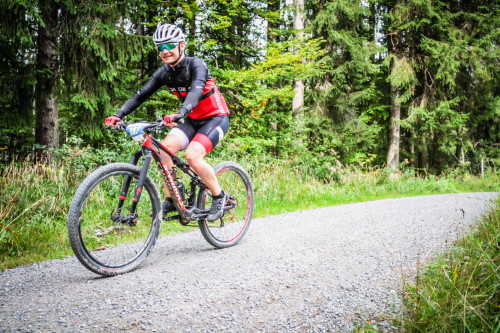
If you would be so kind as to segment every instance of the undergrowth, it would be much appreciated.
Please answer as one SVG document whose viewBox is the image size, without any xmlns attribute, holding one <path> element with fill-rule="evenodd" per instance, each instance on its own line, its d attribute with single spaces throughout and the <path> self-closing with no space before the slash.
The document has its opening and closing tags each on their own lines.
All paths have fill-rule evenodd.
<svg viewBox="0 0 500 333">
<path fill-rule="evenodd" d="M 500 332 L 500 200 L 497 205 L 491 213 L 482 220 L 475 230 L 459 242 L 453 249 L 425 268 L 417 277 L 415 283 L 405 285 L 404 301 L 405 313 L 404 319 L 401 324 L 406 332 Z"/>
<path fill-rule="evenodd" d="M 128 157 L 124 154 L 113 153 L 111 149 L 105 150 L 105 156 L 99 156 L 99 151 L 89 148 L 78 149 L 67 146 L 56 152 L 56 164 L 48 166 L 34 164 L 30 162 L 20 162 L 0 165 L 0 187 L 3 191 L 0 201 L 0 269 L 7 268 L 47 259 L 59 258 L 72 254 L 68 241 L 66 226 L 67 213 L 74 193 L 79 184 L 91 171 L 99 166 L 100 162 L 127 161 Z M 347 203 L 405 196 L 447 193 L 486 191 L 496 191 L 495 184 L 499 183 L 498 175 L 489 173 L 485 178 L 466 175 L 449 177 L 420 176 L 413 170 L 391 173 L 381 169 L 363 170 L 338 166 L 329 166 L 329 171 L 336 176 L 325 179 L 323 170 L 320 178 L 315 173 L 314 165 L 304 164 L 304 159 L 277 160 L 266 157 L 255 157 L 251 159 L 235 158 L 248 170 L 254 183 L 256 208 L 254 218 L 287 212 Z M 162 234 L 173 233 L 189 230 L 181 226 L 175 221 L 162 225 Z M 214 165 L 221 161 L 220 156 L 208 158 L 208 162 Z M 157 185 L 161 187 L 158 177 L 152 177 L 157 180 Z"/>
</svg>

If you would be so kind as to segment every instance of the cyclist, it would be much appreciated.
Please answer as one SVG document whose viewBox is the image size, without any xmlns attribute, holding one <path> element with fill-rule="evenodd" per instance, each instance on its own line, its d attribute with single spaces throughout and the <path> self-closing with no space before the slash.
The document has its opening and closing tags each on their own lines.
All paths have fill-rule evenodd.
<svg viewBox="0 0 500 333">
<path fill-rule="evenodd" d="M 227 204 L 228 196 L 220 187 L 213 169 L 203 158 L 217 145 L 227 132 L 229 127 L 229 111 L 225 101 L 214 81 L 211 74 L 204 61 L 196 57 L 187 57 L 185 53 L 186 43 L 186 36 L 180 28 L 172 24 L 163 24 L 158 27 L 153 36 L 153 41 L 158 49 L 159 55 L 164 64 L 152 76 L 114 115 L 105 119 L 105 125 L 114 126 L 125 116 L 132 112 L 155 92 L 163 86 L 167 86 L 173 94 L 181 100 L 182 104 L 176 113 L 164 116 L 164 123 L 172 129 L 166 137 L 162 140 L 162 144 L 174 154 L 181 150 L 186 148 L 186 159 L 195 172 L 199 175 L 213 195 L 213 200 L 207 220 L 214 221 L 223 216 L 223 207 Z M 167 198 L 162 206 L 164 215 L 176 210 L 169 192 L 165 189 Z M 167 154 L 161 154 L 171 172 L 173 169 L 173 162 Z M 180 124 L 174 123 L 185 117 L 184 122 Z"/>
</svg>

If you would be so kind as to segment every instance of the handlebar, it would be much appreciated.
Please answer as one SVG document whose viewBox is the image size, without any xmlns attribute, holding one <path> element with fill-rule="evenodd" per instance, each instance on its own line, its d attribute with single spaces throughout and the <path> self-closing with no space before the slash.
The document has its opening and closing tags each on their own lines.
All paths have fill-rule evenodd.
<svg viewBox="0 0 500 333">
<path fill-rule="evenodd" d="M 149 133 L 150 132 L 154 130 L 159 130 L 169 126 L 164 123 L 163 119 L 159 121 L 155 122 L 143 128 L 143 132 Z M 113 127 L 109 128 L 113 130 L 126 131 L 126 129 L 129 124 L 123 120 L 119 122 Z M 184 123 L 184 118 L 181 118 L 177 120 L 172 123 L 180 124 Z"/>
<path fill-rule="evenodd" d="M 157 122 L 151 123 L 146 121 L 142 121 L 129 124 L 123 121 L 117 122 L 114 127 L 109 128 L 112 129 L 122 131 L 127 133 L 134 141 L 141 142 L 145 139 L 143 134 L 149 134 L 154 131 L 162 129 L 166 127 L 172 127 L 167 125 L 166 125 L 163 119 L 157 119 Z M 185 122 L 183 118 L 179 119 L 174 119 L 173 123 L 180 123 Z"/>
<path fill-rule="evenodd" d="M 149 125 L 143 128 L 143 132 L 149 133 L 150 132 L 156 129 L 161 129 L 167 126 L 165 124 L 162 120 L 161 122 L 156 122 Z M 115 126 L 110 128 L 110 129 L 115 130 L 117 130 L 125 132 L 127 127 L 129 124 L 128 123 L 124 121 L 120 121 L 120 122 L 115 125 Z"/>
</svg>

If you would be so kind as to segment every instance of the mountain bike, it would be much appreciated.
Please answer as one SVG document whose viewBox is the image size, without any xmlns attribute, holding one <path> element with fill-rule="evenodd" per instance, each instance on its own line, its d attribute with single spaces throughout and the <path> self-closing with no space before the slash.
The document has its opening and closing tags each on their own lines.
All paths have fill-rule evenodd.
<svg viewBox="0 0 500 333">
<path fill-rule="evenodd" d="M 213 222 L 207 221 L 212 195 L 205 184 L 192 168 L 153 137 L 154 133 L 166 127 L 162 121 L 152 123 L 143 121 L 130 124 L 121 121 L 115 128 L 126 133 L 136 141 L 142 143 L 141 150 L 132 155 L 129 163 L 113 163 L 100 167 L 85 178 L 74 195 L 68 214 L 68 230 L 71 246 L 78 260 L 91 271 L 104 276 L 112 276 L 128 272 L 136 268 L 148 255 L 153 248 L 158 237 L 162 220 L 168 221 L 177 220 L 184 226 L 197 226 L 208 243 L 217 248 L 226 248 L 237 244 L 245 235 L 251 222 L 254 208 L 254 194 L 252 182 L 248 174 L 242 166 L 234 162 L 222 162 L 214 167 L 219 184 L 230 198 L 224 208 L 224 216 Z M 157 187 L 149 173 L 152 159 L 156 162 L 161 176 L 174 202 L 177 212 L 163 217 L 160 197 Z M 168 154 L 173 160 L 174 168 L 170 172 L 160 152 Z M 181 171 L 182 177 L 189 179 L 185 187 L 181 177 L 174 178 Z"/>
</svg>

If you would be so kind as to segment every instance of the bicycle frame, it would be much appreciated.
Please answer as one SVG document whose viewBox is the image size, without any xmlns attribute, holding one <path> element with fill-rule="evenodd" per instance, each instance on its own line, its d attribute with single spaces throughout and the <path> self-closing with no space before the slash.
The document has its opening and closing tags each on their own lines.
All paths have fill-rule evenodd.
<svg viewBox="0 0 500 333">
<path fill-rule="evenodd" d="M 170 151 L 148 132 L 142 145 L 141 150 L 132 155 L 130 161 L 131 164 L 137 165 L 141 156 L 145 157 L 144 158 L 134 195 L 133 202 L 129 215 L 133 220 L 125 222 L 135 224 L 136 215 L 135 211 L 137 204 L 140 199 L 145 180 L 152 158 L 156 161 L 163 177 L 167 188 L 171 194 L 173 202 L 177 209 L 179 215 L 169 217 L 165 220 L 171 220 L 178 219 L 182 224 L 186 225 L 191 221 L 203 219 L 208 215 L 208 210 L 201 210 L 196 206 L 197 186 L 198 188 L 198 193 L 208 188 L 204 183 L 189 165 Z M 161 155 L 161 151 L 165 152 L 172 160 L 175 166 L 180 169 L 191 178 L 190 187 L 190 196 L 186 201 L 192 205 L 186 204 L 179 191 L 173 177 Z M 120 194 L 118 208 L 118 215 L 120 212 L 131 184 L 131 177 L 126 177 Z"/>
</svg>

